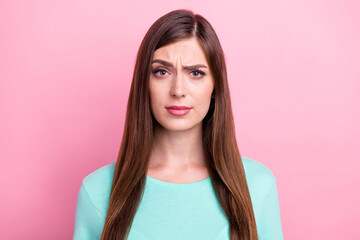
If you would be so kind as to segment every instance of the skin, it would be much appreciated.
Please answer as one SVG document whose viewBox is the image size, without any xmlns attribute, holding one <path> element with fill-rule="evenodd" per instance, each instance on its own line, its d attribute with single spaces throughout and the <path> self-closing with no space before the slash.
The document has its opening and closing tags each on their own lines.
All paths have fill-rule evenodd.
<svg viewBox="0 0 360 240">
<path fill-rule="evenodd" d="M 157 62 L 151 64 L 152 72 L 149 79 L 149 84 L 151 111 L 158 123 L 154 128 L 154 145 L 150 156 L 150 160 L 147 175 L 154 178 L 164 181 L 176 183 L 186 183 L 200 181 L 210 176 L 205 164 L 205 156 L 202 141 L 202 121 L 208 112 L 214 86 L 214 80 L 207 62 L 205 53 L 200 44 L 196 38 L 190 39 L 182 40 L 162 47 L 156 50 L 152 60 L 162 60 L 172 64 L 172 66 L 166 66 Z M 192 108 L 190 112 L 184 116 L 175 116 L 169 113 L 165 107 L 170 105 L 187 106 Z M 186 69 L 182 66 L 191 66 L 201 64 L 206 66 L 194 69 Z M 205 75 L 200 74 L 201 70 Z"/>
</svg>

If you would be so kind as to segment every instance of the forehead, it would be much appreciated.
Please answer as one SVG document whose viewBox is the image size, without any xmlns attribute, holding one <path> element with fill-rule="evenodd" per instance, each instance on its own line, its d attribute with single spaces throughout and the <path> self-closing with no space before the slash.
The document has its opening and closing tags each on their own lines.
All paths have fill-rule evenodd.
<svg viewBox="0 0 360 240">
<path fill-rule="evenodd" d="M 156 50 L 154 53 L 153 59 L 160 59 L 174 62 L 179 60 L 185 64 L 189 63 L 190 64 L 197 64 L 201 63 L 207 65 L 206 55 L 198 40 L 195 38 L 188 39 L 184 39 L 164 46 Z"/>
</svg>

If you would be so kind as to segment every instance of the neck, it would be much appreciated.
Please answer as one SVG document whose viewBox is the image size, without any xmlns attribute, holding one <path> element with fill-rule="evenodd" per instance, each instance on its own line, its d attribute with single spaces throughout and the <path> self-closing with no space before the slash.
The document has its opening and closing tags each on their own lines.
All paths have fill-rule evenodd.
<svg viewBox="0 0 360 240">
<path fill-rule="evenodd" d="M 182 131 L 170 131 L 158 125 L 155 126 L 154 131 L 154 142 L 150 158 L 149 168 L 162 168 L 177 169 L 184 168 L 192 166 L 205 166 L 205 155 L 203 147 L 202 138 L 202 126 L 203 125 L 199 124 L 193 128 Z"/>
</svg>

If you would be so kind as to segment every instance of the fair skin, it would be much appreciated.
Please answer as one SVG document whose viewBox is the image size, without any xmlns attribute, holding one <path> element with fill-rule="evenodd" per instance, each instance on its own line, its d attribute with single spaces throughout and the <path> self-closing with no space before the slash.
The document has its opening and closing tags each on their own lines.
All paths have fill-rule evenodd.
<svg viewBox="0 0 360 240">
<path fill-rule="evenodd" d="M 158 123 L 154 127 L 154 143 L 149 162 L 149 166 L 147 170 L 147 175 L 154 178 L 164 181 L 176 183 L 186 183 L 199 181 L 209 177 L 202 141 L 202 121 L 208 111 L 214 86 L 214 80 L 207 62 L 205 53 L 200 44 L 196 38 L 191 38 L 178 41 L 162 47 L 156 50 L 153 57 L 151 66 L 152 70 L 149 80 L 149 84 L 151 111 Z M 165 107 L 170 105 L 185 106 L 191 107 L 190 113 L 183 116 L 176 116 L 168 112 Z M 189 69 L 183 67 L 195 65 L 204 65 Z M 161 60 L 159 63 L 155 60 Z"/>
</svg>

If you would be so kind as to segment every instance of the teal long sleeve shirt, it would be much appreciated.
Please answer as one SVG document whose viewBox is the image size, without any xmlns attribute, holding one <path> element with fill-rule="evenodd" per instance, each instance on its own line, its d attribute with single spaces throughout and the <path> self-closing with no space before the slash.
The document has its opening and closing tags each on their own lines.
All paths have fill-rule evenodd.
<svg viewBox="0 0 360 240">
<path fill-rule="evenodd" d="M 197 182 L 180 184 L 167 182 L 146 176 L 146 181 L 143 198 L 141 200 L 127 240 L 230 240 L 229 223 L 218 201 L 211 183 L 211 177 Z M 98 169 L 91 173 L 83 179 L 78 194 L 75 217 L 73 240 L 91 240 L 100 239 L 107 212 L 114 170 L 116 161 Z M 276 179 L 272 172 L 264 165 L 250 158 L 242 157 L 244 168 L 253 206 L 258 233 L 259 240 L 282 240 L 283 236 Z"/>
</svg>

